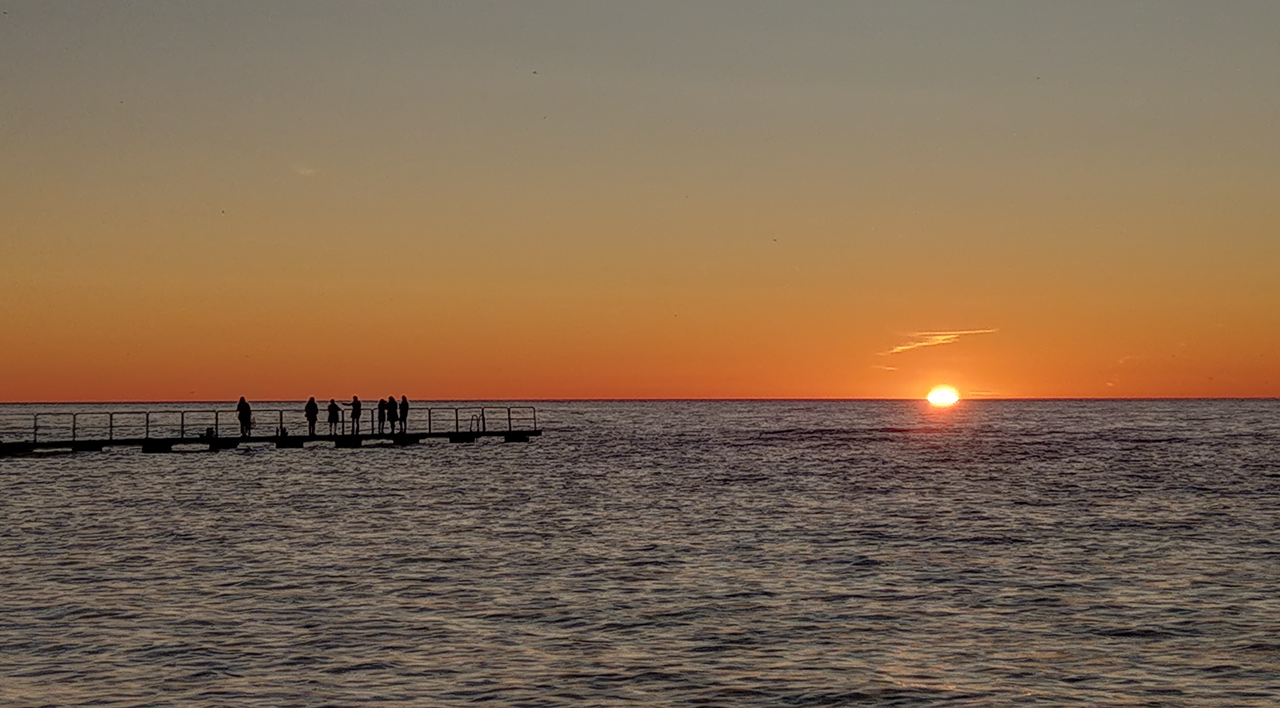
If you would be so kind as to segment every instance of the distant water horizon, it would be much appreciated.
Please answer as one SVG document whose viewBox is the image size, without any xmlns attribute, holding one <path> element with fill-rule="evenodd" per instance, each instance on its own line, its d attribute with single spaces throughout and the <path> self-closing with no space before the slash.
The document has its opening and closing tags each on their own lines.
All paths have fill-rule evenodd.
<svg viewBox="0 0 1280 708">
<path fill-rule="evenodd" d="M 915 400 L 732 400 L 533 401 L 546 434 L 532 441 L 290 450 L 260 445 L 213 453 L 147 454 L 127 449 L 0 458 L 0 655 L 5 705 L 349 705 L 621 706 L 658 705 L 1058 706 L 1062 705 L 1273 706 L 1280 702 L 1280 598 L 1280 399 L 970 399 L 946 410 Z M 0 414 L 18 414 L 26 405 L 2 404 Z M 219 402 L 165 402 L 178 408 Z"/>
<path fill-rule="evenodd" d="M 409 398 L 416 401 L 446 404 L 459 403 L 517 402 L 532 403 L 625 403 L 716 402 L 925 402 L 924 395 L 917 397 L 876 398 L 865 397 L 703 397 L 614 398 L 610 397 L 586 398 Z M 1231 401 L 1280 400 L 1278 396 L 1204 396 L 1078 397 L 1013 397 L 979 396 L 970 394 L 962 397 L 960 403 L 989 402 L 1092 401 L 1102 402 L 1115 401 Z M 239 397 L 213 399 L 113 399 L 0 401 L 0 405 L 55 405 L 60 406 L 82 404 L 88 405 L 135 404 L 235 404 Z M 249 399 L 251 403 L 304 403 L 309 397 Z M 339 401 L 350 400 L 351 392 L 340 396 L 324 396 L 325 400 L 332 398 Z M 377 395 L 367 399 L 377 401 Z"/>
</svg>

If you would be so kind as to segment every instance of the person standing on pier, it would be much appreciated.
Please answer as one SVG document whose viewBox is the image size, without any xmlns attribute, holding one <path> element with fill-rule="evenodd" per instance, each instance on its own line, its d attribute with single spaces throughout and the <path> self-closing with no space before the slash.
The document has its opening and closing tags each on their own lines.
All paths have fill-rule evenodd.
<svg viewBox="0 0 1280 708">
<path fill-rule="evenodd" d="M 360 419 L 362 406 L 357 396 L 354 396 L 350 405 L 351 409 L 352 429 L 352 434 L 359 434 Z"/>
<path fill-rule="evenodd" d="M 330 403 L 327 408 L 328 415 L 329 435 L 336 435 L 340 419 L 340 407 L 332 397 Z"/>
<path fill-rule="evenodd" d="M 399 406 L 399 418 L 401 429 L 401 433 L 407 433 L 407 420 L 409 409 L 409 403 L 406 396 L 402 396 Z"/>
<path fill-rule="evenodd" d="M 240 431 L 241 437 L 249 437 L 252 424 L 251 407 L 243 396 L 240 398 L 236 408 L 237 415 L 240 425 Z"/>
<path fill-rule="evenodd" d="M 390 432 L 393 436 L 396 432 L 398 416 L 397 413 L 397 405 L 394 396 L 390 396 L 386 401 L 387 418 L 390 425 Z"/>
<path fill-rule="evenodd" d="M 377 433 L 380 435 L 385 433 L 385 425 L 387 417 L 387 403 L 384 399 L 379 399 L 378 404 L 378 413 L 377 411 L 378 420 Z"/>
<path fill-rule="evenodd" d="M 308 435 L 314 437 L 316 433 L 315 431 L 319 410 L 318 405 L 314 397 L 310 397 L 304 408 L 304 413 L 308 426 Z"/>
</svg>

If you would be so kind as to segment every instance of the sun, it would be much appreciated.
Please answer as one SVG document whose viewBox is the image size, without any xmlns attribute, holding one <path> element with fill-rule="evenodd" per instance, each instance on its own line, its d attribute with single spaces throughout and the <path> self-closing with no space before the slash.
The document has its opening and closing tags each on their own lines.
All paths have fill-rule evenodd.
<svg viewBox="0 0 1280 708">
<path fill-rule="evenodd" d="M 957 403 L 960 397 L 958 392 L 954 387 L 945 385 L 939 385 L 930 390 L 926 398 L 930 404 L 936 407 L 948 407 Z"/>
</svg>

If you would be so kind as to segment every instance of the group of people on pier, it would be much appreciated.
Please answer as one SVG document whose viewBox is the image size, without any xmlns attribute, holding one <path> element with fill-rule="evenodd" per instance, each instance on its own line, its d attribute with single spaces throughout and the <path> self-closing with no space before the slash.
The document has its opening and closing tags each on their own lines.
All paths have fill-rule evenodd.
<svg viewBox="0 0 1280 708">
<path fill-rule="evenodd" d="M 376 434 L 403 434 L 407 432 L 407 422 L 410 406 L 407 396 L 402 396 L 398 403 L 393 395 L 378 401 Z M 346 434 L 342 429 L 342 406 L 350 407 L 351 435 L 360 434 L 363 405 L 358 396 L 353 396 L 350 403 L 338 404 L 335 399 L 331 399 L 327 407 L 329 435 Z M 236 410 L 242 437 L 249 437 L 252 426 L 252 414 L 251 407 L 244 397 L 240 397 Z M 310 397 L 303 410 L 307 423 L 309 436 L 315 436 L 320 410 L 319 405 L 314 397 Z M 369 434 L 374 433 L 373 420 L 369 420 Z"/>
</svg>

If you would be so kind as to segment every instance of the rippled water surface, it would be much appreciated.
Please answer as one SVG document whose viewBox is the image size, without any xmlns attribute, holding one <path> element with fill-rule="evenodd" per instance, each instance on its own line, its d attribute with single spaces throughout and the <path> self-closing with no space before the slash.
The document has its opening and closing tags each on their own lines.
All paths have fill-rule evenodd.
<svg viewBox="0 0 1280 708">
<path fill-rule="evenodd" d="M 403 705 L 1020 706 L 1277 706 L 1280 700 L 1280 401 L 969 402 L 945 412 L 903 402 L 541 403 L 545 436 L 529 444 L 429 442 L 409 448 L 276 450 L 262 445 L 217 453 L 153 454 L 129 450 L 0 458 L 0 703 L 6 706 L 152 705 L 237 706 Z"/>
</svg>

